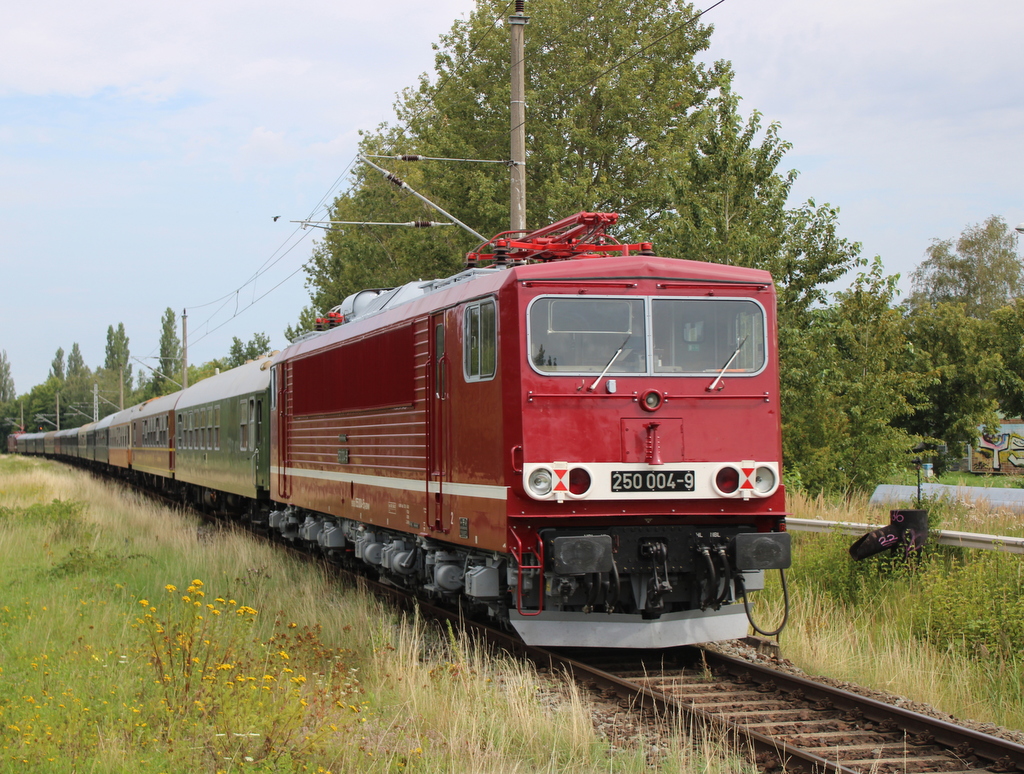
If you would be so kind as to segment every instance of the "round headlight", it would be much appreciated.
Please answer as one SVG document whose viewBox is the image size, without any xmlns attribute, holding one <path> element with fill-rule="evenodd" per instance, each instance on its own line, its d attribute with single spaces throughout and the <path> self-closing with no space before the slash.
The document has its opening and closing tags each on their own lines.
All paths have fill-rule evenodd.
<svg viewBox="0 0 1024 774">
<path fill-rule="evenodd" d="M 553 476 L 551 471 L 545 468 L 538 468 L 531 473 L 528 479 L 528 487 L 535 496 L 542 497 L 547 495 L 551 492 L 553 485 Z"/>
<path fill-rule="evenodd" d="M 761 466 L 756 469 L 753 485 L 756 492 L 763 494 L 768 493 L 774 488 L 776 481 L 776 477 L 773 470 L 765 466 Z"/>
<path fill-rule="evenodd" d="M 722 467 L 715 476 L 715 485 L 720 492 L 724 494 L 731 494 L 737 491 L 739 484 L 740 473 L 736 468 L 730 467 Z"/>
</svg>

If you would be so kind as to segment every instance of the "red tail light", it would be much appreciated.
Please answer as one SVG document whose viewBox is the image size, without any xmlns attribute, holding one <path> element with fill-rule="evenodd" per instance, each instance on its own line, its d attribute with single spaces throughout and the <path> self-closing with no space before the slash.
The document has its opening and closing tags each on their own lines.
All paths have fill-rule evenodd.
<svg viewBox="0 0 1024 774">
<path fill-rule="evenodd" d="M 739 484 L 739 471 L 730 467 L 725 467 L 718 472 L 715 479 L 716 487 L 722 492 L 728 494 L 737 491 Z"/>
<path fill-rule="evenodd" d="M 577 495 L 581 495 L 588 491 L 592 483 L 590 474 L 584 468 L 574 468 L 570 471 L 569 480 L 569 489 L 572 494 Z"/>
</svg>

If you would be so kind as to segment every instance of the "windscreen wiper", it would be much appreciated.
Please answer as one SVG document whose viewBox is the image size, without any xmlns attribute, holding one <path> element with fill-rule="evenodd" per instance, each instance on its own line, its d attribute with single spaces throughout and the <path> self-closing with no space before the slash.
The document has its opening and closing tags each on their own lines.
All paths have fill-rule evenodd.
<svg viewBox="0 0 1024 774">
<path fill-rule="evenodd" d="M 626 346 L 633 334 L 629 333 L 619 348 L 613 355 L 601 373 L 597 378 L 587 389 L 587 391 L 592 392 L 596 389 L 601 380 L 607 373 Z"/>
<path fill-rule="evenodd" d="M 709 392 L 713 391 L 724 376 L 727 370 L 741 350 L 749 337 L 749 334 L 742 339 L 734 352 L 720 370 L 717 376 L 711 384 L 705 390 Z"/>
</svg>

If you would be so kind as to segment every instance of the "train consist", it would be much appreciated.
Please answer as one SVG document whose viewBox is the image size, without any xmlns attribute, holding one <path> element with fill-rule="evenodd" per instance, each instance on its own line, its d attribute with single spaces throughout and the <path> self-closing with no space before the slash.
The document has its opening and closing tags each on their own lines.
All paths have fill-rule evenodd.
<svg viewBox="0 0 1024 774">
<path fill-rule="evenodd" d="M 268 531 L 344 565 L 366 565 L 390 583 L 512 626 L 527 643 L 547 646 L 660 647 L 744 636 L 749 624 L 740 598 L 763 585 L 764 571 L 789 567 L 782 473 L 775 293 L 770 275 L 760 270 L 657 257 L 649 244 L 620 245 L 605 233 L 615 214 L 583 213 L 524 236 L 502 235 L 468 256 L 470 269 L 449 278 L 354 294 L 313 332 L 275 354 L 73 430 L 25 434 L 9 439 L 9 450 L 69 459 L 104 469 Z"/>
</svg>

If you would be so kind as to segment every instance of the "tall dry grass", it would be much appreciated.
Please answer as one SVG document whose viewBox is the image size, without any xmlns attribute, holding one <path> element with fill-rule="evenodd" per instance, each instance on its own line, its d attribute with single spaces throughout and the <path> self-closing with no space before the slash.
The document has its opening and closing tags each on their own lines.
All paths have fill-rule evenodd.
<svg viewBox="0 0 1024 774">
<path fill-rule="evenodd" d="M 78 471 L 46 461 L 0 457 L 0 769 L 33 772 L 68 770 L 99 772 L 270 771 L 355 772 L 678 772 L 739 770 L 719 740 L 700 736 L 690 745 L 690 730 L 665 721 L 651 736 L 640 733 L 613 745 L 594 730 L 591 701 L 568 683 L 538 676 L 528 664 L 493 656 L 464 636 L 438 630 L 413 616 L 399 616 L 375 598 L 337 584 L 316 567 L 288 559 L 271 546 L 231 531 L 217 531 Z"/>
<path fill-rule="evenodd" d="M 836 534 L 794 533 L 794 566 L 789 572 L 791 605 L 789 625 L 780 637 L 783 655 L 808 672 L 853 682 L 923 702 L 959 717 L 1024 729 L 1024 587 L 1024 556 L 932 546 L 920 560 L 909 564 L 893 561 L 888 553 L 856 563 L 846 551 L 855 538 Z M 942 500 L 927 502 L 933 528 L 1011 535 L 1021 535 L 1021 516 L 1010 512 L 989 510 L 976 503 Z M 887 524 L 889 507 L 869 505 L 865 496 L 836 502 L 795 493 L 789 497 L 793 516 L 851 523 Z M 780 620 L 783 607 L 778 574 L 769 572 L 768 589 L 757 598 L 754 611 L 768 624 Z"/>
</svg>

